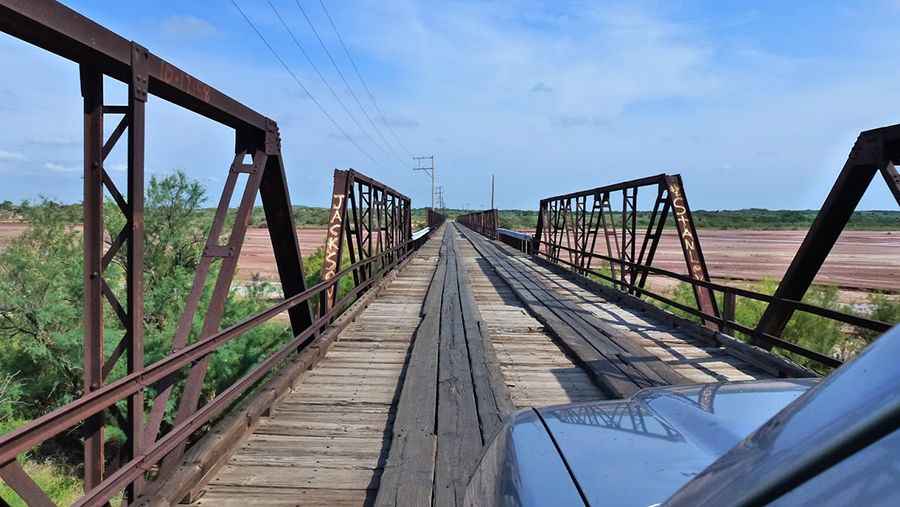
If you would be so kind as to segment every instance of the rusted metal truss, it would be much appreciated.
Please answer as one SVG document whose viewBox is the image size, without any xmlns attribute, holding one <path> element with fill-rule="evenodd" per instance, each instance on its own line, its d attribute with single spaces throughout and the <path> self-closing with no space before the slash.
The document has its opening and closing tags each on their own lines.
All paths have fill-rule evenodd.
<svg viewBox="0 0 900 507">
<path fill-rule="evenodd" d="M 900 154 L 900 125 L 865 133 L 860 138 L 874 138 L 880 159 L 865 164 L 850 164 L 851 169 L 845 168 L 778 291 L 774 296 L 716 283 L 710 281 L 681 181 L 677 175 L 661 175 L 542 200 L 532 252 L 583 275 L 591 275 L 611 283 L 621 290 L 636 296 L 650 298 L 699 318 L 709 327 L 727 334 L 741 332 L 757 345 L 784 350 L 828 368 L 841 366 L 840 360 L 784 339 L 780 336 L 783 328 L 750 327 L 735 321 L 736 298 L 740 297 L 765 303 L 774 315 L 786 315 L 785 320 L 795 311 L 805 312 L 852 326 L 881 333 L 891 328 L 889 323 L 864 318 L 805 303 L 800 300 L 840 230 L 846 223 L 859 199 L 876 172 L 881 171 L 896 198 L 900 199 L 900 178 L 892 161 Z M 688 269 L 686 275 L 651 266 L 669 212 L 673 213 Z M 647 289 L 644 284 L 648 275 L 662 276 L 692 285 L 697 301 L 697 309 Z M 636 189 L 656 186 L 655 202 L 641 238 L 636 233 Z M 621 213 L 614 212 L 610 200 L 614 192 L 621 192 Z M 605 273 L 591 263 L 593 258 L 609 264 Z M 723 311 L 720 315 L 716 306 L 715 293 L 722 293 Z M 606 255 L 594 251 L 599 240 L 601 250 L 605 245 Z M 856 147 L 850 161 L 859 160 Z M 631 231 L 618 231 L 624 227 Z"/>
<path fill-rule="evenodd" d="M 900 174 L 894 164 L 900 159 L 900 125 L 894 125 L 860 133 L 838 177 L 778 287 L 774 295 L 780 299 L 801 301 L 818 272 L 875 176 L 879 172 L 900 207 Z M 758 332 L 781 335 L 794 312 L 792 305 L 775 302 L 767 307 L 757 327 Z M 757 345 L 768 346 L 764 342 Z"/>
<path fill-rule="evenodd" d="M 497 230 L 499 226 L 499 214 L 497 209 L 481 211 L 458 216 L 456 220 L 464 225 L 490 239 L 497 239 Z"/>
<path fill-rule="evenodd" d="M 709 276 L 680 175 L 659 174 L 655 176 L 548 198 L 540 200 L 534 252 L 558 263 L 564 260 L 566 264 L 583 274 L 590 270 L 598 247 L 606 253 L 603 258 L 607 263 L 611 278 L 633 295 L 638 291 L 629 287 L 644 288 L 648 274 L 642 267 L 651 266 L 668 216 L 672 212 L 689 276 L 693 280 L 709 282 Z M 638 232 L 638 190 L 646 188 L 653 197 L 653 204 L 644 231 Z M 699 307 L 704 313 L 718 317 L 719 311 L 711 290 L 694 285 L 694 292 Z"/>
<path fill-rule="evenodd" d="M 412 237 L 410 198 L 389 187 L 358 172 L 351 170 L 335 170 L 330 218 L 326 241 L 322 280 L 329 281 L 340 271 L 345 247 L 351 264 L 376 257 L 380 258 L 381 266 L 369 264 L 363 269 L 353 270 L 354 286 L 366 281 L 382 268 L 395 262 L 397 256 L 403 256 L 406 252 L 402 249 L 397 251 L 398 246 L 408 245 Z M 337 298 L 337 285 L 331 285 L 321 310 L 331 310 Z"/>
<path fill-rule="evenodd" d="M 431 208 L 427 208 L 427 225 L 429 229 L 433 231 L 439 227 L 445 222 L 446 218 L 444 214 L 438 212 Z"/>
<path fill-rule="evenodd" d="M 80 425 L 84 435 L 84 495 L 75 505 L 103 505 L 121 493 L 129 504 L 153 487 L 145 482 L 151 469 L 161 479 L 177 467 L 190 437 L 325 328 L 345 302 L 352 300 L 427 238 L 409 239 L 409 200 L 357 173 L 349 173 L 354 228 L 342 229 L 367 242 L 350 243 L 352 265 L 307 289 L 281 153 L 281 141 L 276 123 L 146 50 L 52 0 L 0 0 L 0 30 L 79 64 L 84 108 L 84 396 L 0 438 L 0 477 L 29 505 L 53 505 L 47 496 L 18 464 L 17 457 L 43 442 Z M 172 351 L 156 363 L 146 365 L 143 350 L 143 249 L 145 105 L 151 94 L 235 129 L 234 155 L 195 276 L 172 340 Z M 284 298 L 279 304 L 224 330 L 220 329 L 225 305 L 257 196 L 261 197 Z M 201 392 L 211 354 L 233 339 L 286 311 L 294 337 L 213 399 L 201 406 Z M 127 439 L 116 470 L 106 470 L 103 429 L 106 418 L 114 415 L 121 422 Z M 127 189 L 118 188 L 104 166 L 104 160 L 127 132 Z M 310 303 L 332 291 L 337 280 L 352 273 L 357 284 L 343 299 L 314 319 Z M 125 226 L 104 249 L 103 219 L 105 191 L 125 217 Z M 109 357 L 104 354 L 104 299 L 125 330 Z M 106 269 L 115 257 L 125 257 L 126 285 L 123 295 L 116 292 L 104 279 Z M 128 104 L 104 104 L 103 76 L 124 82 L 128 87 Z M 217 272 L 200 332 L 190 340 L 210 272 Z M 183 382 L 173 424 L 162 425 L 165 410 L 178 382 Z M 240 203 L 226 241 L 221 240 L 234 192 L 240 192 Z M 123 357 L 127 364 L 126 376 L 107 383 L 108 373 Z M 104 122 L 111 117 L 117 122 L 108 139 L 104 137 Z M 373 231 L 378 238 L 376 247 L 371 246 Z"/>
</svg>

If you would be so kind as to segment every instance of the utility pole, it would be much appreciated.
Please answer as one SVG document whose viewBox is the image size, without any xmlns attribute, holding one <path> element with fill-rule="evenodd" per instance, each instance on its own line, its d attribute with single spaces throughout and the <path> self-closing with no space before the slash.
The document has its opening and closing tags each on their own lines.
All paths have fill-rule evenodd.
<svg viewBox="0 0 900 507">
<path fill-rule="evenodd" d="M 416 166 L 412 169 L 415 171 L 423 171 L 431 175 L 431 208 L 435 210 L 435 164 L 434 155 L 429 156 L 416 156 L 412 157 L 416 164 Z M 424 160 L 430 160 L 430 167 L 423 165 Z"/>
<path fill-rule="evenodd" d="M 436 204 L 438 208 L 439 209 L 443 211 L 445 208 L 444 196 L 443 191 L 443 186 L 437 186 L 436 189 L 437 198 L 437 202 Z"/>
<path fill-rule="evenodd" d="M 494 209 L 494 197 L 495 179 L 494 174 L 492 174 L 491 181 L 491 204 L 490 209 Z"/>
</svg>

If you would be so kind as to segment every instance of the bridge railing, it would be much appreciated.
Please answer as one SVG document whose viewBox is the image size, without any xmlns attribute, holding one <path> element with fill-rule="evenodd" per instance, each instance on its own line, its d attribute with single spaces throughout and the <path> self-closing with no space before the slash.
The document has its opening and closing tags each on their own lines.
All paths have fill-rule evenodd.
<svg viewBox="0 0 900 507">
<path fill-rule="evenodd" d="M 777 307 L 787 314 L 799 311 L 878 333 L 888 330 L 891 324 L 844 313 L 775 294 L 771 295 L 711 282 L 680 176 L 663 174 L 641 179 L 553 197 L 541 200 L 537 229 L 533 240 L 532 251 L 537 255 L 580 274 L 598 278 L 631 295 L 648 297 L 699 318 L 708 328 L 728 333 L 739 332 L 747 336 L 751 343 L 768 349 L 779 348 L 829 368 L 840 366 L 840 360 L 789 341 L 780 336 L 784 327 L 772 333 L 758 325 L 754 328 L 735 321 L 736 298 L 741 297 L 765 303 L 769 309 Z M 673 215 L 687 268 L 687 275 L 651 266 L 670 211 Z M 696 308 L 645 288 L 649 275 L 660 276 L 690 284 L 695 295 Z M 651 188 L 652 210 L 643 216 L 643 233 L 638 230 L 638 190 L 647 187 Z M 621 203 L 620 211 L 613 212 L 612 202 L 616 193 Z M 597 248 L 606 249 L 606 254 L 598 253 Z"/>
<path fill-rule="evenodd" d="M 686 275 L 651 266 L 637 264 L 595 253 L 585 253 L 585 255 L 622 266 L 628 266 L 638 272 L 662 276 L 721 294 L 724 308 L 722 317 L 679 302 L 639 285 L 626 282 L 595 269 L 580 267 L 564 259 L 557 259 L 556 262 L 582 274 L 590 275 L 609 282 L 618 289 L 628 293 L 651 298 L 716 325 L 719 330 L 726 333 L 737 331 L 772 347 L 777 347 L 819 363 L 829 368 L 838 367 L 843 362 L 832 357 L 801 346 L 782 338 L 739 323 L 735 319 L 736 297 L 742 297 L 766 303 L 783 305 L 793 310 L 807 313 L 882 334 L 893 326 L 888 323 L 861 317 L 798 301 L 781 298 L 745 289 L 694 279 Z M 571 250 L 566 247 L 558 247 L 564 250 Z"/>
<path fill-rule="evenodd" d="M 455 220 L 484 236 L 490 239 L 497 239 L 497 230 L 499 226 L 499 215 L 497 209 L 492 209 L 470 213 L 458 216 Z"/>
<path fill-rule="evenodd" d="M 431 208 L 427 208 L 427 226 L 432 230 L 434 230 L 441 226 L 446 220 L 446 216 L 443 214 Z"/>
<path fill-rule="evenodd" d="M 497 239 L 502 242 L 524 253 L 532 253 L 534 238 L 531 234 L 526 233 L 503 228 L 497 228 Z"/>
</svg>

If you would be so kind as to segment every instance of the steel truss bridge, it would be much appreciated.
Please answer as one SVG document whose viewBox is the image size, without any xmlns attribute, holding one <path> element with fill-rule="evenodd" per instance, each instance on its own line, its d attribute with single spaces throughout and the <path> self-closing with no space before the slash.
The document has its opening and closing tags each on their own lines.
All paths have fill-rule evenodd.
<svg viewBox="0 0 900 507">
<path fill-rule="evenodd" d="M 471 213 L 452 222 L 429 208 L 426 229 L 413 232 L 411 200 L 398 191 L 355 170 L 336 170 L 321 282 L 307 287 L 282 156 L 278 124 L 145 49 L 52 0 L 0 0 L 0 30 L 79 64 L 84 111 L 84 391 L 79 398 L 0 438 L 0 478 L 30 506 L 54 505 L 18 459 L 67 431 L 82 436 L 84 494 L 74 505 L 170 505 L 183 502 L 201 505 L 294 504 L 458 505 L 476 459 L 508 413 L 523 407 L 626 397 L 645 387 L 778 377 L 811 377 L 841 365 L 839 360 L 781 337 L 794 312 L 807 312 L 851 326 L 882 332 L 890 325 L 802 303 L 803 296 L 867 187 L 880 173 L 900 205 L 900 177 L 892 162 L 900 158 L 900 125 L 862 132 L 823 207 L 774 296 L 711 282 L 683 182 L 678 174 L 662 174 L 542 199 L 535 235 L 502 229 L 497 209 Z M 166 356 L 151 365 L 144 356 L 144 183 L 145 110 L 150 94 L 234 129 L 234 154 L 192 286 Z M 272 307 L 224 329 L 222 319 L 256 197 L 261 197 L 283 297 Z M 292 338 L 211 399 L 200 396 L 211 356 L 252 329 L 279 317 L 289 324 Z M 640 414 L 572 409 L 570 424 L 597 424 L 668 439 L 680 437 L 670 428 L 648 428 Z M 663 229 L 674 224 L 684 256 L 685 274 L 653 266 Z M 651 277 L 669 278 L 692 285 L 697 305 L 685 305 L 647 288 Z M 736 298 L 764 301 L 768 308 L 755 328 L 735 321 Z M 127 184 L 118 188 L 103 163 L 122 142 L 127 150 Z M 104 241 L 104 199 L 111 199 L 127 220 L 108 246 Z M 111 353 L 105 354 L 104 317 L 107 307 L 125 329 Z M 104 103 L 103 77 L 119 80 L 129 87 L 126 104 Z M 127 283 L 120 291 L 108 285 L 104 274 L 114 259 L 123 260 Z M 126 436 L 126 444 L 110 456 L 103 434 L 114 419 Z M 233 196 L 241 196 L 226 242 L 221 242 Z M 715 411 L 714 386 L 699 401 L 705 410 Z M 695 318 L 679 317 L 650 302 L 665 303 Z M 127 365 L 123 377 L 109 378 L 117 363 Z M 192 322 L 202 318 L 201 331 L 192 337 Z M 650 209 L 647 221 L 638 220 L 638 209 Z M 166 406 L 174 402 L 178 409 L 167 419 Z M 211 281 L 211 298 L 200 297 Z M 106 121 L 116 126 L 104 137 Z"/>
</svg>

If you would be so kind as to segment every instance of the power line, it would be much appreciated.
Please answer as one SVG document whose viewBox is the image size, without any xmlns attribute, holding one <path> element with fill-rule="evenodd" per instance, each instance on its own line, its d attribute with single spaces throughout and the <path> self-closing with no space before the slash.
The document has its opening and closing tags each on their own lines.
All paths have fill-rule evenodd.
<svg viewBox="0 0 900 507">
<path fill-rule="evenodd" d="M 373 120 L 358 98 L 356 94 L 330 52 L 308 14 L 302 6 L 300 0 L 295 0 L 296 4 L 321 46 L 325 53 L 328 57 L 348 91 L 374 130 L 388 148 L 391 154 L 403 163 L 402 158 L 395 152 L 393 147 Z"/>
<path fill-rule="evenodd" d="M 304 48 L 277 9 L 270 0 L 265 0 L 268 4 L 306 60 L 324 84 L 357 127 L 372 143 L 387 154 L 389 154 L 362 126 L 355 116 L 351 112 L 321 72 Z"/>
<path fill-rule="evenodd" d="M 387 120 L 387 117 L 379 106 L 377 101 L 361 74 L 352 56 L 323 1 L 319 0 L 320 4 L 326 15 L 349 61 L 350 61 L 356 75 L 360 81 L 388 129 L 392 134 L 400 147 L 412 158 L 412 152 L 405 147 L 391 125 Z"/>
<path fill-rule="evenodd" d="M 231 2 L 249 25 L 283 67 L 300 87 L 313 102 L 327 119 L 340 131 L 343 136 L 363 154 L 374 163 L 377 163 L 376 159 L 360 146 L 340 125 L 313 95 L 299 79 L 255 25 L 236 2 L 236 0 L 231 0 Z"/>
</svg>

